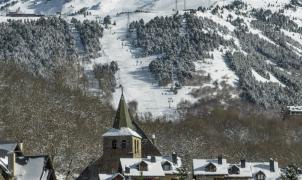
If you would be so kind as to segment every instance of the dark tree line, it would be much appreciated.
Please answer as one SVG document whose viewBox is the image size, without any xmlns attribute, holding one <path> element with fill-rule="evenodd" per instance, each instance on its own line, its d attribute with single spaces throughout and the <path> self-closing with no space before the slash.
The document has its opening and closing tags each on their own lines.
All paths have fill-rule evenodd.
<svg viewBox="0 0 302 180">
<path fill-rule="evenodd" d="M 0 61 L 11 63 L 13 62 L 23 67 L 34 74 L 48 78 L 56 76 L 56 73 L 67 67 L 72 67 L 79 60 L 78 51 L 75 42 L 75 37 L 71 30 L 70 24 L 61 18 L 53 17 L 41 18 L 37 20 L 10 20 L 0 23 Z M 79 30 L 80 36 L 87 53 L 95 53 L 100 50 L 99 38 L 103 36 L 103 30 L 97 22 L 85 20 L 83 23 L 78 21 L 73 21 Z"/>
<path fill-rule="evenodd" d="M 46 76 L 54 72 L 54 70 L 71 63 L 77 58 L 77 54 L 74 39 L 69 29 L 68 23 L 62 19 L 53 17 L 49 18 L 41 18 L 35 21 L 31 20 L 17 20 L 19 21 L 11 20 L 0 23 L 0 60 L 7 62 L 14 62 L 25 67 L 30 71 L 36 74 Z"/>
<path fill-rule="evenodd" d="M 193 13 L 168 17 L 156 17 L 146 23 L 142 20 L 131 23 L 129 29 L 132 39 L 131 43 L 135 47 L 140 49 L 142 56 L 156 55 L 159 57 L 150 63 L 149 68 L 161 85 L 169 84 L 172 79 L 177 79 L 182 85 L 192 77 L 192 73 L 195 70 L 194 61 L 200 59 L 211 58 L 209 52 L 220 47 L 226 47 L 235 51 L 229 52 L 225 55 L 225 59 L 228 64 L 240 78 L 239 83 L 239 88 L 241 93 L 241 97 L 249 101 L 268 108 L 270 107 L 279 108 L 286 105 L 302 104 L 302 75 L 301 71 L 302 63 L 301 55 L 293 46 L 302 50 L 302 45 L 294 39 L 284 34 L 282 30 L 298 33 L 302 35 L 302 28 L 291 18 L 283 14 L 283 9 L 274 13 L 270 10 L 258 9 L 254 9 L 247 11 L 247 5 L 241 1 L 235 1 L 229 5 L 212 7 L 208 9 L 200 7 L 198 10 L 203 12 L 210 11 L 215 15 L 220 16 L 224 9 L 235 12 L 239 17 L 233 19 L 230 14 L 226 19 L 236 28 L 234 32 L 230 32 L 227 28 L 216 23 L 210 19 L 198 17 Z M 285 87 L 273 82 L 263 83 L 255 79 L 252 70 L 268 80 L 273 76 L 279 80 Z M 263 38 L 262 35 L 251 33 L 248 25 L 244 17 L 252 17 L 256 18 L 250 22 L 251 27 L 260 31 L 267 38 Z M 240 48 L 236 46 L 232 40 L 226 40 L 220 35 L 230 34 L 239 40 L 240 44 Z M 291 1 L 292 4 L 298 5 L 299 1 Z M 240 52 L 238 48 L 244 51 Z"/>
<path fill-rule="evenodd" d="M 82 42 L 85 48 L 86 53 L 96 54 L 101 49 L 100 45 L 99 40 L 103 35 L 103 28 L 98 22 L 94 21 L 85 20 L 82 22 L 79 21 L 75 19 L 72 19 L 72 23 L 74 23 L 77 30 L 79 31 Z"/>
<path fill-rule="evenodd" d="M 187 80 L 192 78 L 192 72 L 195 71 L 194 61 L 213 57 L 208 53 L 221 46 L 233 46 L 234 42 L 224 40 L 222 36 L 220 36 L 218 32 L 227 33 L 228 29 L 222 26 L 207 18 L 199 18 L 192 14 L 187 14 L 183 15 L 176 15 L 169 17 L 156 17 L 147 23 L 142 20 L 133 22 L 130 25 L 129 30 L 133 38 L 131 42 L 134 47 L 141 49 L 141 56 L 157 55 L 159 57 L 150 63 L 149 68 L 161 85 L 164 85 L 168 83 L 173 79 L 177 80 L 182 84 L 186 83 Z"/>
</svg>

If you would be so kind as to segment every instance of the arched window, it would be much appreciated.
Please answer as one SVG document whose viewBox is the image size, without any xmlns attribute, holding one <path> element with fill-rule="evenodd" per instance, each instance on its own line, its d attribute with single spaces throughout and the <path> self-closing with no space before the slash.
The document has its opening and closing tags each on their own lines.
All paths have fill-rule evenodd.
<svg viewBox="0 0 302 180">
<path fill-rule="evenodd" d="M 127 145 L 127 144 L 126 140 L 122 140 L 121 146 L 123 150 L 124 149 L 125 149 Z"/>
<path fill-rule="evenodd" d="M 117 141 L 116 140 L 112 140 L 112 149 L 117 149 Z"/>
<path fill-rule="evenodd" d="M 171 169 L 171 165 L 167 160 L 166 162 L 162 164 L 162 167 L 164 171 L 170 171 Z"/>
<path fill-rule="evenodd" d="M 266 178 L 264 173 L 261 171 L 259 171 L 256 175 L 256 180 L 265 180 L 265 178 Z"/>
</svg>

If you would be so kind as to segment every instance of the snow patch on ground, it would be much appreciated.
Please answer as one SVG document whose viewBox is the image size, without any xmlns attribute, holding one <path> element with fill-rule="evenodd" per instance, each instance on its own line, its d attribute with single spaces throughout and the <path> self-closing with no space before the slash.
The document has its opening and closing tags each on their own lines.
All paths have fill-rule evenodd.
<svg viewBox="0 0 302 180">
<path fill-rule="evenodd" d="M 270 79 L 267 79 L 263 77 L 259 74 L 253 69 L 251 70 L 254 77 L 257 81 L 264 83 L 273 82 L 271 83 L 276 83 L 283 87 L 284 87 L 286 86 L 282 83 L 274 76 L 270 73 L 268 73 L 270 77 Z"/>
<path fill-rule="evenodd" d="M 230 70 L 228 66 L 226 64 L 223 57 L 224 53 L 219 51 L 220 50 L 215 50 L 212 52 L 214 59 L 206 59 L 203 61 L 195 62 L 196 70 L 201 70 L 209 74 L 210 74 L 211 78 L 213 82 L 216 81 L 219 83 L 223 81 L 232 86 L 235 86 L 239 79 L 232 70 Z"/>
</svg>

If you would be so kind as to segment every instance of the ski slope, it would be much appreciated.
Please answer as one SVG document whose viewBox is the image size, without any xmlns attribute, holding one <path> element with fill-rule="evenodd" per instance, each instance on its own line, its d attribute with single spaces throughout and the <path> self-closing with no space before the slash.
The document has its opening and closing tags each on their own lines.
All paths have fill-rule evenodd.
<svg viewBox="0 0 302 180">
<path fill-rule="evenodd" d="M 169 91 L 170 86 L 164 87 L 160 87 L 154 79 L 149 71 L 148 64 L 157 57 L 135 58 L 132 51 L 135 51 L 124 40 L 126 33 L 126 26 L 125 17 L 120 16 L 112 18 L 116 22 L 117 26 L 112 26 L 111 30 L 105 30 L 104 37 L 100 40 L 102 45 L 102 56 L 93 62 L 102 63 L 109 63 L 112 61 L 117 61 L 120 69 L 117 73 L 116 77 L 117 83 L 117 88 L 113 95 L 113 106 L 117 108 L 121 92 L 120 85 L 123 86 L 125 96 L 128 102 L 131 101 L 138 101 L 138 109 L 139 115 L 143 116 L 150 111 L 154 117 L 164 116 L 168 119 L 174 119 L 177 114 L 176 110 L 177 104 L 183 100 L 187 100 L 194 103 L 196 100 L 189 93 L 193 87 L 186 86 L 179 90 L 176 95 Z M 145 17 L 146 19 L 153 18 L 157 13 L 148 13 Z M 132 21 L 141 17 L 140 14 L 131 16 Z"/>
<path fill-rule="evenodd" d="M 177 116 L 177 105 L 182 101 L 188 101 L 192 103 L 199 101 L 190 95 L 190 91 L 201 86 L 184 86 L 176 95 L 169 91 L 171 85 L 166 87 L 159 87 L 147 68 L 149 63 L 157 57 L 137 58 L 134 55 L 135 50 L 130 47 L 125 39 L 127 28 L 129 22 L 143 18 L 145 22 L 157 16 L 173 15 L 176 9 L 180 11 L 187 9 L 195 9 L 201 6 L 205 7 L 209 7 L 213 5 L 226 5 L 234 0 L 178 0 L 176 5 L 175 0 L 72 0 L 66 3 L 62 0 L 19 0 L 18 3 L 8 8 L 7 11 L 16 11 L 49 15 L 53 15 L 59 12 L 66 15 L 74 13 L 83 8 L 87 8 L 91 15 L 84 17 L 82 14 L 75 17 L 79 19 L 86 19 L 97 20 L 111 14 L 112 20 L 116 22 L 116 26 L 112 26 L 104 32 L 104 37 L 100 39 L 102 47 L 101 57 L 97 58 L 83 64 L 85 72 L 89 77 L 90 85 L 90 92 L 95 92 L 96 96 L 99 93 L 97 88 L 98 84 L 92 72 L 94 64 L 99 64 L 108 63 L 112 61 L 117 61 L 120 69 L 116 75 L 118 85 L 113 95 L 112 105 L 117 107 L 121 92 L 118 86 L 123 85 L 125 95 L 128 102 L 133 101 L 138 101 L 138 112 L 141 116 L 149 112 L 154 116 L 165 116 L 169 119 L 175 119 Z M 220 52 L 216 50 L 213 52 L 214 60 L 208 60 L 196 62 L 197 70 L 201 70 L 211 75 L 213 81 L 226 81 L 230 86 L 235 86 L 238 78 L 226 65 Z M 248 4 L 248 8 L 268 8 L 274 11 L 283 7 L 290 0 L 242 0 Z M 237 14 L 226 11 L 221 18 L 208 12 L 203 13 L 199 12 L 196 14 L 201 17 L 207 17 L 228 28 L 232 33 L 235 29 L 233 25 L 226 21 L 227 14 L 231 13 L 235 18 Z M 144 13 L 134 13 L 129 15 L 129 21 L 127 14 L 118 14 L 122 12 L 132 12 L 137 10 L 144 10 Z M 250 28 L 253 34 L 258 34 L 262 39 L 270 40 L 256 30 Z M 297 17 L 297 21 L 301 21 L 302 17 L 299 11 L 291 14 L 293 17 Z M 229 34 L 225 34 L 224 37 L 229 39 L 233 37 Z M 236 44 L 240 50 L 239 40 L 235 38 Z M 263 81 L 268 82 L 268 79 L 262 79 L 254 73 L 254 75 Z M 270 81 L 278 83 L 278 80 L 271 77 Z M 0 21 L 6 21 L 7 17 L 1 17 Z M 248 18 L 245 22 L 251 22 Z M 3 2 L 0 7 L 6 4 Z M 66 18 L 70 21 L 70 16 Z"/>
</svg>

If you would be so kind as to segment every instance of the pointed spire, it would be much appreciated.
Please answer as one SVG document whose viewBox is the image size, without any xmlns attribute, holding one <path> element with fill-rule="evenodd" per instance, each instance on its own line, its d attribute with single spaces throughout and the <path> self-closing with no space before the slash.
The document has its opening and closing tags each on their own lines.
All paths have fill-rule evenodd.
<svg viewBox="0 0 302 180">
<path fill-rule="evenodd" d="M 127 104 L 125 100 L 123 92 L 123 88 L 121 86 L 122 90 L 122 93 L 118 107 L 116 114 L 116 116 L 113 124 L 113 128 L 118 129 L 122 128 L 123 127 L 127 127 L 133 129 L 132 120 L 131 120 Z"/>
</svg>

